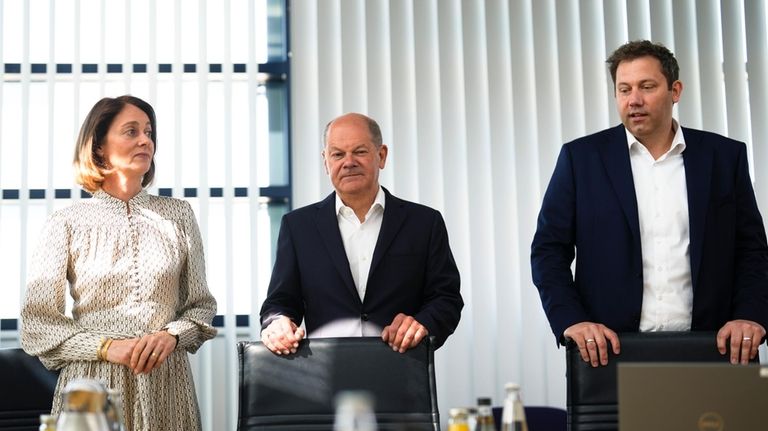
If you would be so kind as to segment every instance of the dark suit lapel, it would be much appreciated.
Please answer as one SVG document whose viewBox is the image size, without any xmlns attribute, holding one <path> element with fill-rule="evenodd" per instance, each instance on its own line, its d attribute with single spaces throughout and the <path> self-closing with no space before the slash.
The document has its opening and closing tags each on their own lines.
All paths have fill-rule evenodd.
<svg viewBox="0 0 768 431">
<path fill-rule="evenodd" d="M 375 247 L 370 269 L 369 274 L 369 279 L 382 259 L 403 223 L 406 217 L 406 213 L 404 209 L 404 202 L 390 194 L 388 190 L 384 189 L 385 195 L 385 210 L 383 216 L 382 224 L 378 239 Z"/>
<path fill-rule="evenodd" d="M 689 129 L 683 128 L 683 132 L 687 147 L 683 153 L 688 199 L 690 250 L 690 258 L 692 281 L 694 290 L 697 284 L 703 248 L 703 241 L 706 217 L 708 210 L 711 182 L 711 175 L 714 153 L 713 147 L 702 140 L 700 135 Z"/>
<path fill-rule="evenodd" d="M 335 193 L 331 193 L 327 198 L 317 204 L 317 214 L 316 221 L 318 230 L 327 251 L 332 261 L 349 291 L 359 300 L 359 295 L 353 280 L 338 225 L 338 221 L 335 211 Z"/>
<path fill-rule="evenodd" d="M 618 125 L 605 141 L 598 143 L 598 147 L 607 173 L 622 208 L 636 244 L 640 245 L 640 238 L 637 203 L 626 135 L 623 125 Z"/>
</svg>

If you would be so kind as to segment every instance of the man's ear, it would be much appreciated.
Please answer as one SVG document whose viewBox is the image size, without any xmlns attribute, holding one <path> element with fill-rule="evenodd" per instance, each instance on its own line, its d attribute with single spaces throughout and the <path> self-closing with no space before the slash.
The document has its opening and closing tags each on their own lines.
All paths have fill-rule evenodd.
<svg viewBox="0 0 768 431">
<path fill-rule="evenodd" d="M 683 90 L 683 86 L 682 81 L 678 80 L 673 83 L 672 88 L 672 93 L 673 103 L 675 103 L 679 102 Z"/>
<path fill-rule="evenodd" d="M 329 169 L 328 168 L 325 149 L 324 148 L 321 152 L 321 156 L 323 160 L 323 166 L 326 174 L 329 175 L 330 175 Z"/>
<path fill-rule="evenodd" d="M 378 150 L 380 160 L 379 163 L 379 169 L 383 169 L 385 166 L 388 153 L 388 147 L 384 144 L 382 144 L 380 148 Z"/>
</svg>

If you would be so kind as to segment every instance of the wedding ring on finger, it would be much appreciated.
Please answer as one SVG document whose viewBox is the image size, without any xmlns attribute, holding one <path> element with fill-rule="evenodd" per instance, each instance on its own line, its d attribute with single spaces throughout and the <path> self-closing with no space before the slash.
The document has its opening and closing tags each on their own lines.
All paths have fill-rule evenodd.
<svg viewBox="0 0 768 431">
<path fill-rule="evenodd" d="M 595 343 L 595 340 L 591 338 L 587 339 L 586 338 L 586 343 Z"/>
<path fill-rule="evenodd" d="M 751 337 L 744 337 L 743 336 L 742 341 L 751 341 Z"/>
</svg>

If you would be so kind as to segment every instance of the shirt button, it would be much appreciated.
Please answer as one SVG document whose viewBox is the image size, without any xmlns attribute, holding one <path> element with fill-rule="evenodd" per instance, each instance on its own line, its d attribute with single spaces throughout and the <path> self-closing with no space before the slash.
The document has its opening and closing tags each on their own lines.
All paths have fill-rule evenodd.
<svg viewBox="0 0 768 431">
<path fill-rule="evenodd" d="M 369 317 L 367 313 L 362 313 L 360 317 L 362 321 L 368 321 L 369 319 Z"/>
</svg>

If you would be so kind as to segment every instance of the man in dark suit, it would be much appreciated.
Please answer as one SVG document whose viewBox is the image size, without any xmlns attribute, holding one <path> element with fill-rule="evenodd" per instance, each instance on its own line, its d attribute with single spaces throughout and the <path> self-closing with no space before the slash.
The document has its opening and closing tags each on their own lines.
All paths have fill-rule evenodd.
<svg viewBox="0 0 768 431">
<path fill-rule="evenodd" d="M 746 363 L 755 356 L 768 326 L 768 245 L 749 176 L 745 144 L 711 133 L 682 127 L 672 118 L 673 104 L 679 101 L 682 91 L 678 65 L 672 53 L 663 46 L 646 41 L 629 42 L 616 50 L 607 60 L 613 78 L 617 107 L 623 124 L 564 144 L 542 204 L 532 248 L 532 273 L 546 313 L 558 342 L 574 339 L 584 360 L 595 366 L 607 364 L 608 342 L 616 355 L 621 350 L 617 332 L 657 331 L 718 330 L 717 347 L 723 355 L 729 343 L 732 363 Z M 570 267 L 575 256 L 575 278 Z"/>
<path fill-rule="evenodd" d="M 318 203 L 292 211 L 283 217 L 277 245 L 277 254 L 267 296 L 261 309 L 262 341 L 272 351 L 278 354 L 294 353 L 305 331 L 299 326 L 303 319 L 309 336 L 379 336 L 395 350 L 401 353 L 415 346 L 426 336 L 433 335 L 439 348 L 458 325 L 463 304 L 459 289 L 460 278 L 449 244 L 446 228 L 440 212 L 425 206 L 399 199 L 380 186 L 378 180 L 379 172 L 385 165 L 388 149 L 382 142 L 381 130 L 375 121 L 363 115 L 354 113 L 335 118 L 325 128 L 323 159 L 335 191 Z"/>
</svg>

